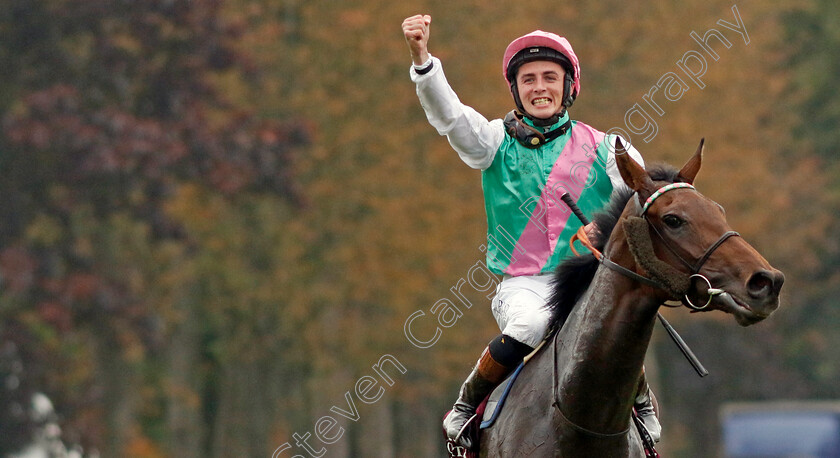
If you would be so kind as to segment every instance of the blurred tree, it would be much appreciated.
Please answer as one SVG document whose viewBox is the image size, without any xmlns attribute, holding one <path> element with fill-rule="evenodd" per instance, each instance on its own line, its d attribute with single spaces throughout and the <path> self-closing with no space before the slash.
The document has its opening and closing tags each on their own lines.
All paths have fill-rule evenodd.
<svg viewBox="0 0 840 458">
<path fill-rule="evenodd" d="M 485 229 L 479 174 L 465 166 L 427 123 L 408 77 L 409 57 L 398 26 L 404 17 L 425 11 L 433 15 L 431 51 L 443 60 L 448 78 L 463 101 L 492 119 L 513 108 L 500 72 L 500 56 L 510 39 L 537 28 L 569 36 L 583 64 L 583 91 L 571 114 L 600 129 L 623 125 L 624 114 L 690 49 L 700 49 L 689 33 L 702 34 L 720 19 L 733 21 L 730 2 L 637 3 L 614 0 L 576 5 L 536 0 L 525 9 L 481 0 L 419 2 L 301 0 L 10 0 L 0 14 L 1 135 L 0 140 L 0 375 L 13 389 L 0 394 L 0 428 L 27 429 L 19 410 L 34 390 L 45 391 L 56 403 L 68 438 L 111 456 L 266 456 L 329 412 L 384 353 L 392 354 L 409 369 L 375 406 L 358 404 L 360 420 L 342 422 L 347 436 L 329 447 L 330 456 L 439 456 L 439 420 L 481 349 L 496 331 L 485 294 L 463 286 L 461 293 L 474 306 L 429 349 L 419 350 L 406 341 L 402 325 L 412 312 L 428 309 L 444 297 L 459 303 L 451 290 L 480 258 Z M 701 457 L 715 439 L 716 405 L 727 399 L 832 393 L 827 383 L 837 372 L 824 356 L 837 346 L 819 325 L 833 322 L 826 293 L 811 282 L 812 271 L 832 281 L 837 203 L 829 153 L 815 161 L 806 139 L 827 134 L 818 129 L 791 141 L 790 127 L 811 119 L 799 109 L 831 110 L 810 87 L 830 57 L 817 45 L 830 30 L 831 5 L 803 2 L 789 20 L 791 49 L 806 48 L 796 74 L 783 60 L 779 11 L 791 10 L 794 0 L 782 4 L 752 1 L 737 5 L 751 37 L 748 44 L 726 28 L 733 47 L 718 46 L 719 61 L 708 60 L 704 90 L 693 86 L 679 101 L 662 104 L 658 135 L 651 142 L 635 141 L 647 160 L 680 163 L 705 136 L 708 152 L 698 186 L 727 207 L 732 225 L 789 275 L 787 306 L 760 328 L 741 330 L 729 321 L 671 317 L 713 371 L 714 379 L 697 380 L 666 342 L 657 342 L 662 381 L 655 387 L 665 410 L 665 453 Z M 0 435 L 0 453 L 23 444 L 21 436 Z M 786 83 L 802 77 L 791 97 Z"/>
<path fill-rule="evenodd" d="M 710 119 L 697 118 L 692 124 L 703 129 L 708 148 L 700 185 L 725 206 L 730 222 L 777 267 L 787 274 L 781 308 L 767 321 L 742 331 L 726 320 L 679 323 L 680 329 L 713 374 L 698 380 L 665 338 L 657 347 L 663 373 L 665 426 L 676 434 L 666 438 L 671 451 L 687 456 L 703 454 L 718 437 L 717 408 L 723 401 L 837 397 L 838 343 L 833 328 L 839 318 L 833 299 L 837 292 L 837 248 L 838 202 L 836 161 L 814 154 L 834 135 L 820 126 L 830 118 L 830 102 L 818 101 L 823 85 L 813 83 L 831 79 L 825 71 L 837 42 L 828 36 L 836 27 L 829 12 L 837 7 L 819 2 L 788 2 L 773 4 L 737 3 L 750 35 L 750 44 L 740 50 L 741 42 L 723 52 L 720 61 L 709 66 L 703 100 Z M 713 6 L 723 12 L 727 6 Z"/>
<path fill-rule="evenodd" d="M 840 25 L 831 19 L 840 13 L 840 6 L 833 2 L 818 0 L 801 3 L 782 16 L 787 44 L 783 65 L 795 68 L 790 81 L 786 88 L 795 102 L 792 119 L 793 138 L 789 150 L 790 156 L 789 161 L 803 168 L 802 163 L 808 163 L 811 169 L 823 169 L 824 174 L 808 173 L 810 179 L 819 174 L 826 178 L 819 180 L 819 191 L 817 196 L 803 194 L 796 197 L 812 200 L 814 208 L 813 213 L 799 220 L 807 220 L 810 226 L 816 226 L 818 239 L 813 242 L 819 247 L 817 251 L 819 265 L 810 271 L 823 287 L 819 289 L 819 295 L 811 298 L 830 307 L 832 300 L 840 291 L 840 244 L 836 235 L 840 229 L 840 220 L 830 217 L 836 215 L 840 205 L 840 158 L 840 135 L 836 128 L 840 120 L 840 97 L 836 90 L 836 76 L 840 70 Z"/>
<path fill-rule="evenodd" d="M 214 417 L 221 379 L 208 376 L 221 356 L 205 353 L 206 340 L 220 339 L 215 321 L 206 322 L 199 270 L 193 264 L 204 248 L 186 229 L 180 215 L 167 212 L 166 205 L 187 182 L 223 197 L 264 194 L 285 199 L 274 203 L 290 212 L 304 203 L 292 176 L 294 151 L 308 141 L 311 132 L 307 124 L 259 118 L 235 96 L 259 89 L 260 73 L 237 45 L 246 24 L 226 20 L 221 13 L 222 2 L 213 0 L 169 0 L 138 2 L 56 0 L 14 1 L 0 13 L 0 26 L 8 43 L 0 56 L 7 82 L 0 96 L 3 109 L 0 199 L 0 255 L 2 270 L 2 341 L 26 354 L 19 379 L 29 390 L 43 390 L 56 401 L 70 439 L 101 450 L 105 456 L 152 455 L 168 442 L 172 456 L 206 456 L 210 429 L 201 427 L 206 416 Z M 18 447 L 24 436 L 1 434 L 0 451 Z M 14 414 L 13 403 L 3 396 L 2 415 Z M 165 412 L 170 423 L 154 422 Z"/>
<path fill-rule="evenodd" d="M 840 26 L 833 19 L 840 11 L 840 7 L 834 2 L 823 0 L 810 0 L 801 4 L 785 13 L 782 18 L 785 29 L 785 38 L 788 45 L 785 51 L 785 66 L 795 67 L 797 71 L 793 73 L 789 88 L 796 96 L 798 117 L 799 121 L 792 128 L 797 140 L 804 141 L 817 153 L 831 162 L 837 162 L 837 152 L 840 147 L 840 135 L 835 128 L 840 122 L 840 105 L 836 91 L 836 76 L 840 71 L 840 58 L 836 52 L 840 45 Z"/>
<path fill-rule="evenodd" d="M 833 2 L 814 0 L 796 4 L 782 15 L 785 42 L 783 67 L 795 68 L 785 89 L 793 101 L 791 125 L 793 135 L 787 149 L 784 165 L 797 172 L 796 176 L 802 184 L 796 187 L 790 199 L 795 202 L 789 232 L 801 238 L 808 248 L 805 252 L 791 253 L 791 257 L 810 280 L 807 289 L 797 294 L 798 309 L 792 320 L 790 334 L 791 343 L 786 354 L 794 366 L 810 380 L 816 397 L 840 397 L 840 389 L 835 382 L 840 375 L 840 338 L 834 330 L 840 317 L 836 302 L 840 289 L 840 221 L 837 217 L 840 212 L 840 136 L 836 128 L 840 118 L 840 98 L 836 90 L 836 76 L 840 70 L 840 27 L 833 18 L 840 12 L 840 6 Z"/>
</svg>

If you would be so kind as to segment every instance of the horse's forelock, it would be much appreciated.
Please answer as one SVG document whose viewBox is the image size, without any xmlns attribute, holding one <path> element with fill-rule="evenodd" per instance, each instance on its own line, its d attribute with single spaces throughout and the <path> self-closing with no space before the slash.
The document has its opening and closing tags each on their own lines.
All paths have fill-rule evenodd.
<svg viewBox="0 0 840 458">
<path fill-rule="evenodd" d="M 648 174 L 654 182 L 660 182 L 673 183 L 683 181 L 679 176 L 679 170 L 668 164 L 655 164 L 647 169 Z"/>
</svg>

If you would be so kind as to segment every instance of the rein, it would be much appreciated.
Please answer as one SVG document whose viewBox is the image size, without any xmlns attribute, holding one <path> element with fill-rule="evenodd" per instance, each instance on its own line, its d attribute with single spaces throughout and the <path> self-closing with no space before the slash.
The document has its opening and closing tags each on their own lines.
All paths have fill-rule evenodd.
<svg viewBox="0 0 840 458">
<path fill-rule="evenodd" d="M 625 220 L 625 231 L 632 254 L 637 264 L 646 270 L 652 278 L 645 277 L 612 261 L 595 248 L 582 227 L 573 236 L 570 241 L 570 248 L 576 255 L 580 255 L 574 247 L 574 242 L 578 241 L 591 252 L 601 264 L 635 281 L 668 292 L 673 298 L 681 298 L 682 304 L 693 310 L 701 310 L 706 308 L 715 296 L 724 296 L 725 301 L 730 299 L 725 291 L 711 287 L 710 280 L 698 272 L 715 251 L 729 238 L 741 235 L 735 231 L 727 231 L 714 243 L 705 250 L 704 254 L 693 263 L 686 260 L 650 221 L 645 215 L 657 198 L 670 191 L 678 189 L 687 189 L 696 190 L 692 184 L 679 182 L 666 185 L 656 191 L 640 206 L 637 193 L 635 202 L 639 216 L 630 217 Z M 690 270 L 690 275 L 680 272 L 655 256 L 649 233 L 645 228 L 651 228 L 666 248 Z M 691 284 L 695 278 L 706 282 L 708 299 L 704 305 L 697 305 L 692 302 L 688 295 Z M 585 225 L 589 222 L 578 209 L 575 213 Z M 571 206 L 575 204 L 564 195 L 564 201 Z M 571 209 L 575 210 L 576 205 Z"/>
<path fill-rule="evenodd" d="M 612 261 L 601 253 L 594 245 L 588 237 L 582 226 L 572 237 L 570 241 L 570 250 L 577 256 L 581 256 L 574 247 L 574 242 L 578 241 L 590 251 L 601 264 L 630 278 L 639 282 L 656 288 L 663 289 L 661 284 L 653 280 L 643 276 Z"/>
<path fill-rule="evenodd" d="M 685 183 L 674 183 L 661 187 L 647 199 L 644 206 L 639 206 L 638 193 L 635 200 L 638 216 L 631 216 L 624 221 L 625 232 L 630 250 L 636 262 L 656 278 L 648 278 L 615 263 L 602 254 L 589 239 L 582 226 L 570 240 L 570 248 L 576 255 L 580 255 L 574 247 L 574 242 L 579 241 L 590 250 L 597 260 L 608 268 L 640 283 L 669 292 L 675 298 L 682 296 L 681 304 L 695 311 L 704 310 L 716 296 L 725 302 L 734 302 L 730 295 L 721 289 L 713 288 L 709 279 L 699 273 L 700 268 L 723 243 L 731 237 L 739 234 L 733 231 L 726 232 L 713 244 L 709 247 L 694 265 L 686 261 L 673 250 L 662 235 L 644 215 L 657 198 L 670 190 L 688 188 L 696 191 L 692 184 Z M 709 373 L 677 332 L 659 312 L 657 316 L 669 335 L 700 377 L 705 377 Z M 689 268 L 692 274 L 686 275 L 656 257 L 648 228 L 651 227 L 670 251 Z M 687 294 L 695 277 L 705 281 L 707 285 L 708 301 L 703 305 L 694 305 Z M 590 222 L 567 193 L 560 197 L 570 208 L 585 226 Z"/>
<path fill-rule="evenodd" d="M 652 279 L 639 274 L 614 262 L 598 250 L 591 241 L 582 226 L 572 237 L 568 245 L 575 255 L 580 256 L 574 246 L 574 242 L 578 241 L 591 252 L 596 259 L 606 267 L 642 284 L 667 291 L 675 297 L 683 296 L 682 303 L 693 310 L 701 310 L 709 305 L 714 296 L 720 296 L 725 300 L 731 300 L 728 294 L 721 290 L 712 288 L 710 282 L 706 277 L 699 274 L 699 270 L 717 249 L 728 239 L 739 234 L 733 230 L 725 233 L 705 251 L 695 264 L 689 263 L 677 253 L 645 215 L 655 200 L 666 192 L 676 189 L 696 189 L 690 183 L 672 183 L 661 188 L 652 194 L 640 209 L 638 193 L 635 200 L 639 216 L 630 217 L 625 223 L 625 231 L 633 256 L 639 266 L 653 264 L 642 259 L 644 250 L 654 261 L 655 268 L 645 269 L 650 272 L 667 271 L 680 279 L 675 283 L 685 283 L 685 287 L 670 284 L 662 278 Z M 552 358 L 553 362 L 552 381 L 553 405 L 559 414 L 560 418 L 580 433 L 593 437 L 604 439 L 626 435 L 630 428 L 630 424 L 624 431 L 605 433 L 590 430 L 573 422 L 563 413 L 558 395 L 557 343 L 559 331 L 552 338 Z M 687 276 L 655 257 L 649 231 L 627 230 L 633 225 L 638 228 L 651 227 L 669 250 L 689 268 L 692 274 Z M 656 313 L 658 318 L 672 339 L 701 378 L 709 373 L 675 330 L 660 313 Z M 695 306 L 688 297 L 688 291 L 692 279 L 698 277 L 706 281 L 708 288 L 709 300 L 704 306 Z M 590 222 L 577 205 L 569 194 L 565 193 L 561 198 L 585 226 Z M 652 447 L 652 442 L 642 438 L 645 448 L 646 456 L 659 456 Z M 651 455 L 648 449 L 649 444 L 652 451 Z M 639 420 L 634 417 L 634 422 Z"/>
</svg>

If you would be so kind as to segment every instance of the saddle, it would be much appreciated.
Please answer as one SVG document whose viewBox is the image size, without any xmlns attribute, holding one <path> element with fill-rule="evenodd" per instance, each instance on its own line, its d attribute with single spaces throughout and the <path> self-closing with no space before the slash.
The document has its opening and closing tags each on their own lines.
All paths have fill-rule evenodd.
<svg viewBox="0 0 840 458">
<path fill-rule="evenodd" d="M 525 365 L 544 345 L 545 339 L 535 350 L 524 358 L 522 363 L 503 381 L 499 384 L 477 408 L 476 413 L 464 426 L 463 433 L 472 435 L 472 444 L 479 444 L 474 450 L 467 449 L 446 438 L 445 434 L 447 453 L 450 458 L 477 458 L 480 445 L 479 437 L 480 430 L 491 427 L 500 413 L 512 386 Z"/>
<path fill-rule="evenodd" d="M 470 450 L 458 445 L 451 441 L 447 440 L 446 445 L 448 456 L 452 458 L 478 458 L 480 446 L 480 431 L 492 427 L 505 405 L 508 395 L 522 370 L 527 363 L 544 345 L 547 341 L 543 341 L 533 352 L 524 358 L 522 363 L 502 382 L 492 392 L 477 408 L 476 413 L 467 423 L 464 429 L 464 434 L 472 434 L 472 444 L 478 444 L 474 450 Z M 655 450 L 654 443 L 634 408 L 633 410 L 633 421 L 638 430 L 644 446 L 646 458 L 659 458 L 659 453 Z"/>
</svg>

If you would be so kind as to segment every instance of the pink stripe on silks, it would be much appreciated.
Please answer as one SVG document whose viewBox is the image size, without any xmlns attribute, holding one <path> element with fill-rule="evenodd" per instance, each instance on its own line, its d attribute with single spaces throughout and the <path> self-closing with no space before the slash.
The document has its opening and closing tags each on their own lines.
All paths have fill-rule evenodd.
<svg viewBox="0 0 840 458">
<path fill-rule="evenodd" d="M 571 131 L 571 135 L 548 177 L 538 203 L 529 217 L 529 221 L 519 238 L 513 252 L 517 254 L 504 272 L 513 276 L 538 274 L 554 252 L 559 236 L 572 213 L 559 198 L 565 192 L 569 192 L 576 202 L 580 197 L 594 161 L 597 155 L 596 150 L 605 135 L 583 123 L 577 122 Z M 542 216 L 547 221 L 539 221 Z M 571 176 L 573 170 L 576 177 Z"/>
</svg>

